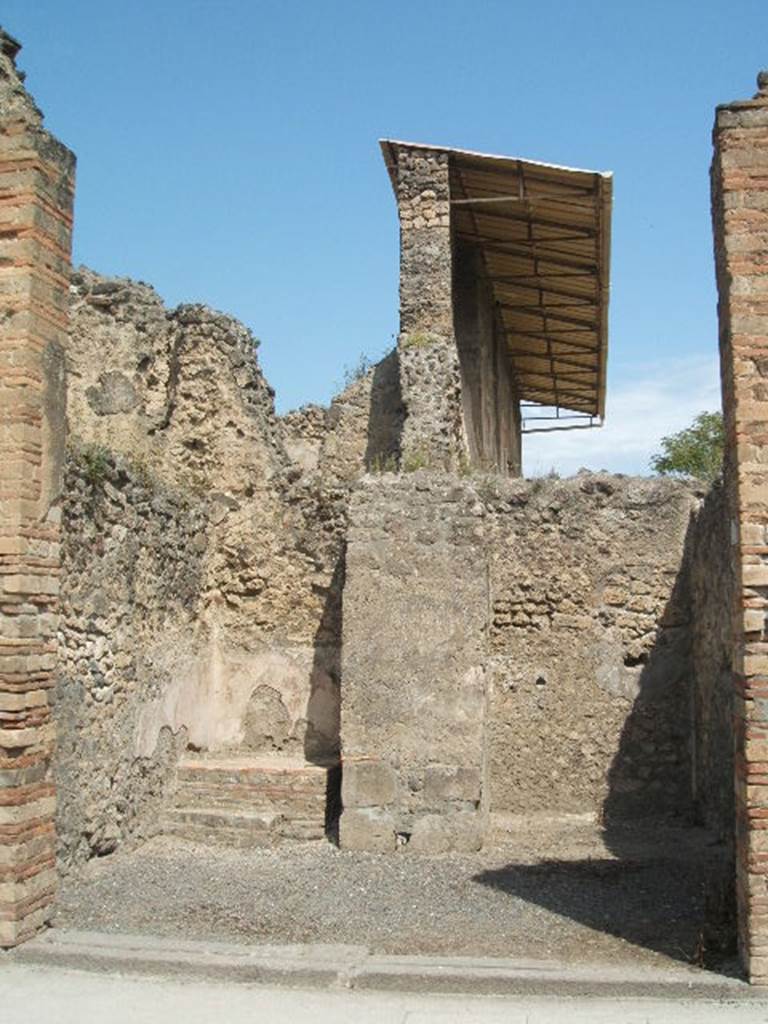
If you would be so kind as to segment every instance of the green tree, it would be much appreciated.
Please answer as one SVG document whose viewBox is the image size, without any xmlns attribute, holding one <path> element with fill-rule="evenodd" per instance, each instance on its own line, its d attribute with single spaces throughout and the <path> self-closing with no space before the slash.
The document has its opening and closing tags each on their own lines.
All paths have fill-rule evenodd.
<svg viewBox="0 0 768 1024">
<path fill-rule="evenodd" d="M 683 475 L 692 476 L 711 483 L 720 473 L 723 459 L 724 437 L 722 414 L 718 412 L 702 412 L 696 417 L 691 425 L 677 433 L 661 439 L 661 452 L 653 455 L 650 462 L 651 467 L 655 472 L 665 475 Z"/>
</svg>

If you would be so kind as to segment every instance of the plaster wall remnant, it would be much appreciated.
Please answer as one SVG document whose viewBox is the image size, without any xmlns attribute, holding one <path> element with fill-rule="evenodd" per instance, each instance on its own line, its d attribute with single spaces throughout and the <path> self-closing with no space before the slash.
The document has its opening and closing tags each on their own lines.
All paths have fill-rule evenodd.
<svg viewBox="0 0 768 1024">
<path fill-rule="evenodd" d="M 712 202 L 719 303 L 721 368 L 726 444 L 725 477 L 734 564 L 733 637 L 732 655 L 736 780 L 736 874 L 740 956 L 752 982 L 768 985 L 768 753 L 768 639 L 766 635 L 766 611 L 768 604 L 768 474 L 766 468 L 768 405 L 768 101 L 768 71 L 758 75 L 758 91 L 753 99 L 722 105 L 716 112 L 712 174 Z"/>
<path fill-rule="evenodd" d="M 55 795 L 50 769 L 54 748 L 54 730 L 49 711 L 49 692 L 55 681 L 59 578 L 61 468 L 63 459 L 65 392 L 63 364 L 68 328 L 68 293 L 75 158 L 42 125 L 42 115 L 27 92 L 14 62 L 21 45 L 0 29 L 0 188 L 3 201 L 0 211 L 0 467 L 0 946 L 12 946 L 32 936 L 50 917 L 56 887 L 54 815 Z"/>
</svg>

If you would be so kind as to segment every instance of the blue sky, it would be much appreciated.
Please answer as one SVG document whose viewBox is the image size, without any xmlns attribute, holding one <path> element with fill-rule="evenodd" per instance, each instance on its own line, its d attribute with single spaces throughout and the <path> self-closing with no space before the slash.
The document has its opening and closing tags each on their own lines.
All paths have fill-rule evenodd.
<svg viewBox="0 0 768 1024">
<path fill-rule="evenodd" d="M 262 341 L 260 357 L 281 411 L 308 401 L 327 401 L 360 352 L 375 357 L 392 344 L 397 328 L 397 224 L 395 206 L 376 140 L 384 136 L 450 145 L 615 172 L 608 422 L 603 430 L 528 438 L 527 472 L 589 467 L 641 472 L 661 437 L 717 403 L 716 308 L 709 210 L 710 135 L 715 104 L 754 94 L 756 71 L 768 65 L 768 3 L 764 0 L 580 3 L 456 2 L 237 0 L 132 0 L 3 0 L 2 24 L 25 45 L 19 59 L 49 127 L 79 155 L 74 259 L 107 274 L 127 275 L 152 283 L 168 303 L 199 300 L 240 317 Z"/>
</svg>

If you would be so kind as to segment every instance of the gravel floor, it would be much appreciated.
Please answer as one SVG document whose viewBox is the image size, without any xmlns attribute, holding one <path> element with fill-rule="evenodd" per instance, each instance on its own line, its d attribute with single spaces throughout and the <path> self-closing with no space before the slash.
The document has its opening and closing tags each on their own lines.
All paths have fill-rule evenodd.
<svg viewBox="0 0 768 1024">
<path fill-rule="evenodd" d="M 658 962 L 661 957 L 694 962 L 701 959 L 705 892 L 717 878 L 722 852 L 683 830 L 652 845 L 624 841 L 620 860 L 593 837 L 555 841 L 535 833 L 512 849 L 466 856 L 377 855 L 340 851 L 329 843 L 284 846 L 276 850 L 237 850 L 158 838 L 130 852 L 122 852 L 89 864 L 83 872 L 64 880 L 55 924 L 59 927 L 149 933 L 166 936 L 264 942 L 327 942 L 361 944 L 376 952 L 548 958 L 576 961 Z"/>
</svg>

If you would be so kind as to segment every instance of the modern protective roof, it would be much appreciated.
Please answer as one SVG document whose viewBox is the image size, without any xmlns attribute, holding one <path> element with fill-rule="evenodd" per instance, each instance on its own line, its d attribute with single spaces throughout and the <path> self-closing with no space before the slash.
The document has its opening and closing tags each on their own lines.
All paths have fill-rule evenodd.
<svg viewBox="0 0 768 1024">
<path fill-rule="evenodd" d="M 522 400 L 602 419 L 605 410 L 612 178 L 610 173 L 582 170 L 511 157 L 489 155 L 465 150 L 382 139 L 381 146 L 393 186 L 397 190 L 397 151 L 399 147 L 448 153 L 449 158 L 452 231 L 458 236 L 479 245 Z"/>
</svg>

